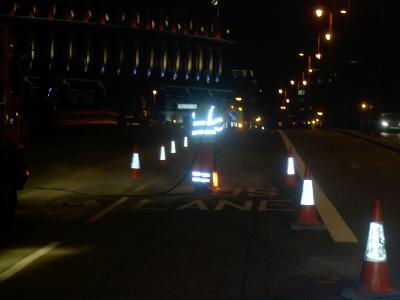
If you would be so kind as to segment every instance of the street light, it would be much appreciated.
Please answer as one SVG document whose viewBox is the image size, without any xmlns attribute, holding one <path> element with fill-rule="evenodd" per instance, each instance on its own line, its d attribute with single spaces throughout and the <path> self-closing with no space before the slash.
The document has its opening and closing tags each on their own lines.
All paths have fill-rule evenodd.
<svg viewBox="0 0 400 300">
<path fill-rule="evenodd" d="M 343 14 L 347 14 L 347 10 L 345 9 L 343 9 L 339 11 L 341 12 L 339 13 Z"/>
<path fill-rule="evenodd" d="M 330 41 L 332 37 L 331 33 L 326 33 L 325 35 L 325 39 L 328 41 Z"/>
<path fill-rule="evenodd" d="M 290 80 L 290 84 L 293 86 L 295 83 L 295 81 L 294 80 Z"/>
<path fill-rule="evenodd" d="M 236 97 L 235 100 L 239 102 L 243 100 L 242 99 L 241 97 Z"/>
<path fill-rule="evenodd" d="M 300 52 L 299 55 L 300 57 L 304 57 L 304 53 L 302 52 Z"/>
<path fill-rule="evenodd" d="M 288 97 L 286 100 L 286 103 L 290 103 L 290 99 Z"/>
<path fill-rule="evenodd" d="M 279 94 L 282 94 L 283 92 L 282 88 L 281 90 L 280 88 L 278 91 Z"/>
<path fill-rule="evenodd" d="M 153 96 L 153 102 L 155 108 L 156 99 L 156 96 L 158 92 L 156 92 L 158 91 L 154 89 L 152 92 Z"/>
<path fill-rule="evenodd" d="M 318 60 L 320 60 L 322 56 L 321 53 L 316 53 L 315 56 Z"/>
<path fill-rule="evenodd" d="M 323 14 L 323 10 L 321 9 L 316 9 L 315 12 L 316 15 L 319 19 Z"/>
<path fill-rule="evenodd" d="M 307 81 L 305 80 L 302 81 L 303 86 L 306 86 L 307 85 Z"/>
<path fill-rule="evenodd" d="M 367 102 L 366 104 L 365 102 L 361 104 L 361 108 L 362 110 L 361 114 L 360 127 L 360 131 L 363 131 L 364 127 L 364 121 L 366 110 L 367 110 L 369 106 Z"/>
</svg>

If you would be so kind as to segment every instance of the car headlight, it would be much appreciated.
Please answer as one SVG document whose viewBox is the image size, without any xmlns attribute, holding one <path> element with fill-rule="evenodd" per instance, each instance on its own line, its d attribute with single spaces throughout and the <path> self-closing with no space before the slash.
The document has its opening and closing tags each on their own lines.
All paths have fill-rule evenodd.
<svg viewBox="0 0 400 300">
<path fill-rule="evenodd" d="M 383 120 L 382 122 L 381 120 L 381 125 L 384 127 L 388 127 L 389 126 L 388 122 Z"/>
</svg>

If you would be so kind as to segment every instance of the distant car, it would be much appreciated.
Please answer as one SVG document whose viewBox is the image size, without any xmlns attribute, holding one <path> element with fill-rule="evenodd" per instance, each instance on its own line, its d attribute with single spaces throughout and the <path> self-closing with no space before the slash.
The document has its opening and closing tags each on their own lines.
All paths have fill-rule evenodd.
<svg viewBox="0 0 400 300">
<path fill-rule="evenodd" d="M 375 121 L 375 129 L 376 131 L 385 132 L 395 132 L 400 131 L 400 114 L 396 113 L 379 113 Z"/>
</svg>

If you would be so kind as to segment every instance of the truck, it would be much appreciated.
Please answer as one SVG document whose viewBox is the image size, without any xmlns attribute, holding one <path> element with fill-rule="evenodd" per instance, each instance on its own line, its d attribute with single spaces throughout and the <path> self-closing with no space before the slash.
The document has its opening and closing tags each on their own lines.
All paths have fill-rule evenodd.
<svg viewBox="0 0 400 300">
<path fill-rule="evenodd" d="M 24 123 L 25 119 L 23 108 L 23 94 L 21 70 L 19 61 L 19 57 L 16 43 L 12 40 L 9 27 L 0 23 L 0 234 L 0 238 L 9 233 L 13 226 L 15 212 L 17 205 L 17 191 L 22 189 L 29 175 L 26 162 L 25 153 Z"/>
</svg>

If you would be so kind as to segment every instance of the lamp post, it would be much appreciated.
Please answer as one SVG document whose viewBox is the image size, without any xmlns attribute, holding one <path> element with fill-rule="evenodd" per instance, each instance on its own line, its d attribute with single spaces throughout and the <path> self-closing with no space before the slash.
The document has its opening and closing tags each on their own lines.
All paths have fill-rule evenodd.
<svg viewBox="0 0 400 300">
<path fill-rule="evenodd" d="M 153 103 L 154 109 L 156 106 L 156 96 L 158 92 L 156 92 L 158 91 L 154 89 L 152 92 L 153 96 Z"/>
<path fill-rule="evenodd" d="M 363 131 L 364 129 L 364 122 L 365 114 L 367 110 L 369 105 L 366 103 L 362 103 L 361 106 L 361 114 L 360 127 L 360 131 Z"/>
</svg>

